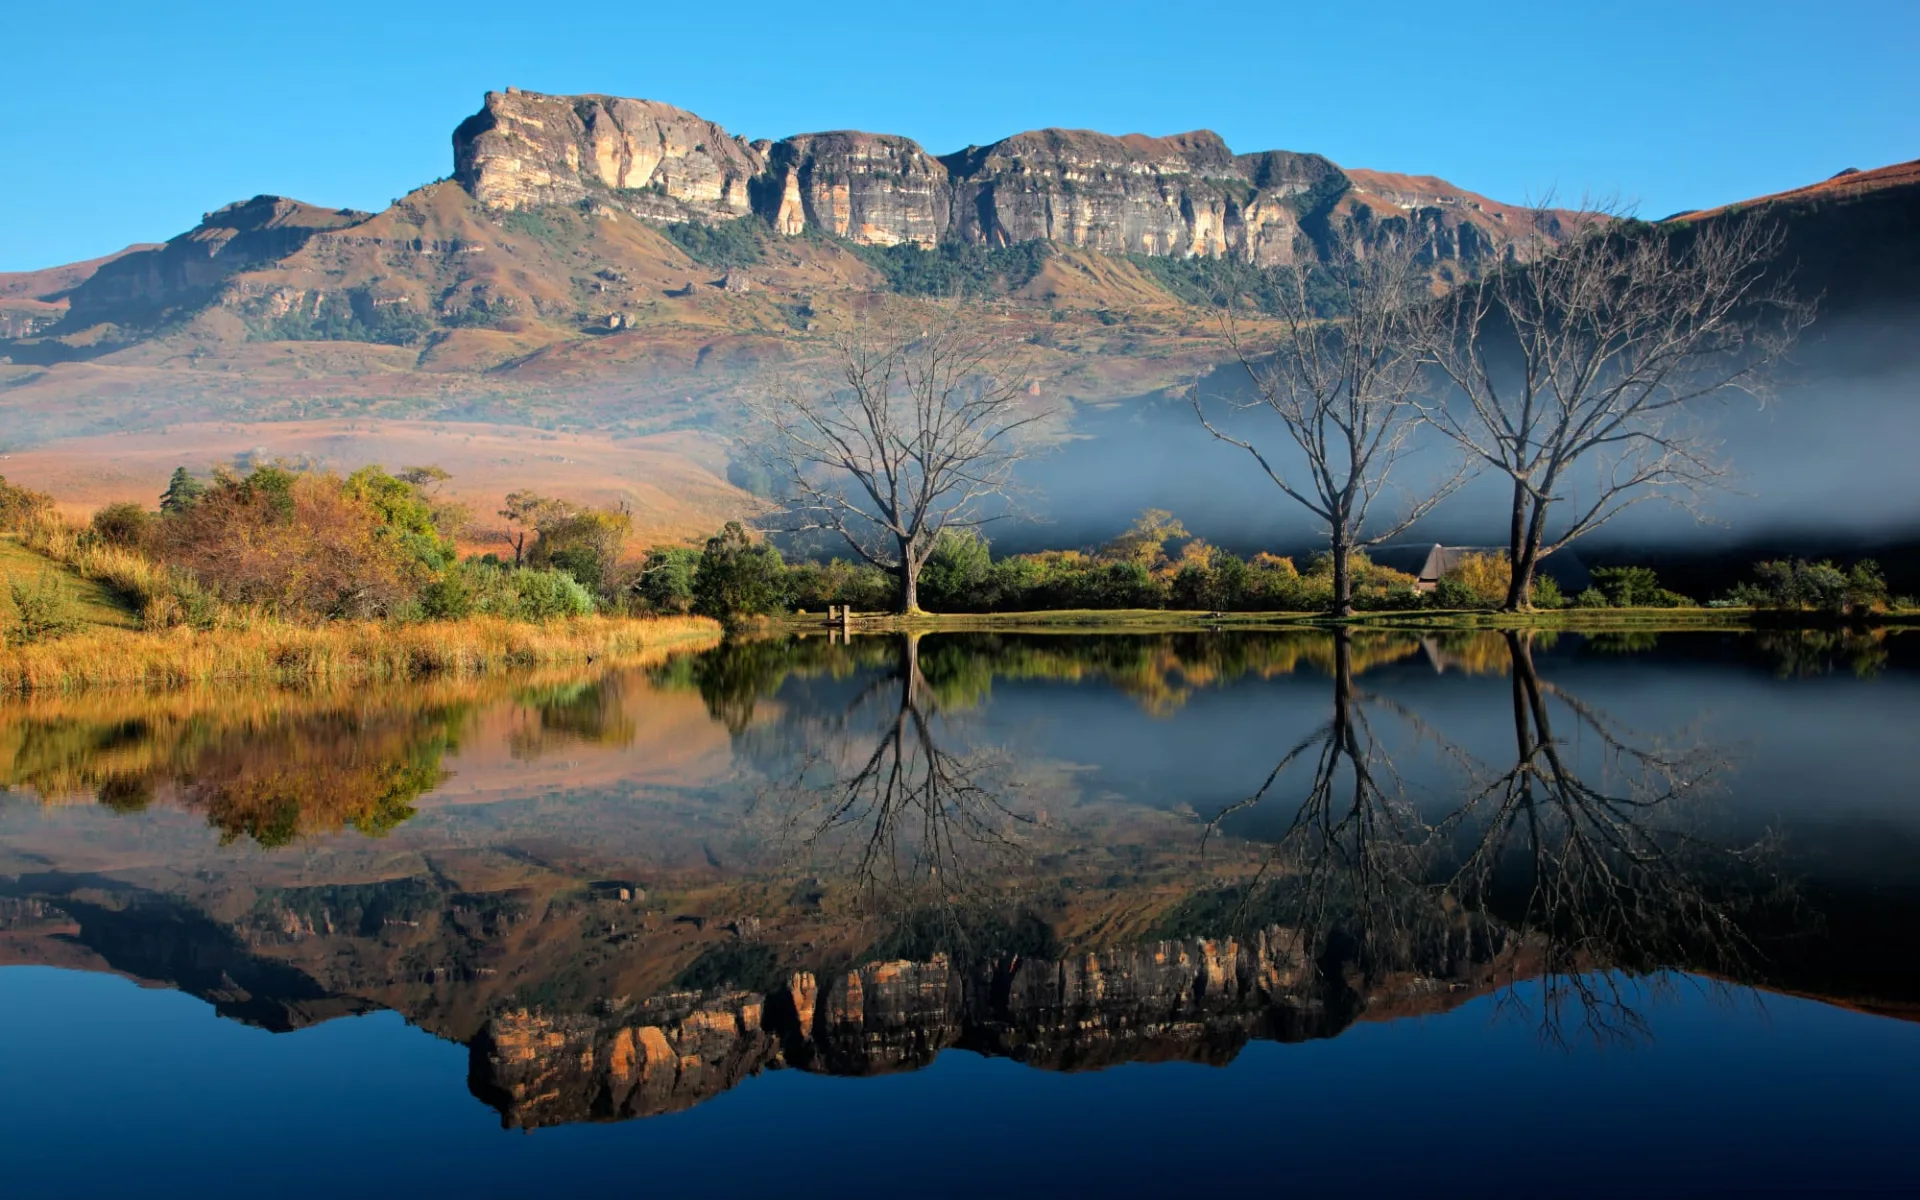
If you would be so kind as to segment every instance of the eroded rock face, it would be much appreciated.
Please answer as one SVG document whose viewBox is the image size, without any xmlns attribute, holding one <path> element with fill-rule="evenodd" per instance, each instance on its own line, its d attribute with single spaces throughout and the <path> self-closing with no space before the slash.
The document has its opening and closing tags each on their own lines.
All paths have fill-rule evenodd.
<svg viewBox="0 0 1920 1200">
<path fill-rule="evenodd" d="M 1431 178 L 1345 171 L 1321 156 L 1276 150 L 1236 156 L 1217 134 L 1205 130 L 1165 137 L 1051 129 L 1027 132 L 935 159 L 909 138 L 882 134 L 829 131 L 749 144 L 709 121 L 659 102 L 599 96 L 557 97 L 511 90 L 487 95 L 482 111 L 462 124 L 454 136 L 456 177 L 483 205 L 502 210 L 597 198 L 649 219 L 718 222 L 754 213 L 783 235 L 823 232 L 864 244 L 933 246 L 949 238 L 993 247 L 1045 239 L 1113 254 L 1226 257 L 1267 265 L 1313 260 L 1397 226 L 1420 228 L 1441 257 L 1481 258 L 1501 254 L 1518 230 L 1504 228 L 1505 207 Z"/>
<path fill-rule="evenodd" d="M 853 132 L 832 132 L 795 136 L 770 146 L 770 177 L 762 186 L 768 199 L 762 205 L 777 231 L 791 236 L 813 228 L 865 244 L 888 245 L 908 243 L 931 248 L 949 228 L 951 198 L 947 169 L 909 138 Z"/>
<path fill-rule="evenodd" d="M 1223 140 L 1207 130 L 1158 139 L 1137 135 L 1118 137 L 1085 131 L 1044 130 L 1020 134 L 983 148 L 965 150 L 944 160 L 955 177 L 956 228 L 962 238 L 996 246 L 1044 238 L 1116 254 L 1186 256 L 1257 255 L 1258 245 L 1249 246 L 1242 214 L 1255 192 Z"/>
<path fill-rule="evenodd" d="M 496 1017 L 473 1046 L 469 1079 L 475 1093 L 499 1108 L 507 1125 L 524 1127 L 655 1114 L 691 1106 L 766 1068 L 789 1067 L 840 1075 L 870 1075 L 922 1067 L 950 1046 L 1005 1056 L 1052 1069 L 1079 1069 L 1138 1059 L 1228 1062 L 1251 1037 L 1296 1039 L 1333 1034 L 1354 1018 L 1353 1006 L 1329 1008 L 1317 985 L 1319 976 L 1285 931 L 1275 927 L 1245 939 L 1191 939 L 1054 959 L 1002 956 L 965 966 L 946 957 L 872 963 L 823 979 L 799 971 L 771 995 L 670 993 L 604 1018 L 517 1009 Z"/>
<path fill-rule="evenodd" d="M 768 1065 L 780 1049 L 764 1019 L 763 997 L 741 993 L 711 999 L 679 993 L 654 998 L 613 1024 L 587 1016 L 550 1014 L 521 1008 L 494 1017 L 471 1050 L 470 1083 L 475 1093 L 500 1108 L 508 1124 L 532 1127 L 572 1121 L 622 1119 L 681 1110 L 730 1088 Z"/>
<path fill-rule="evenodd" d="M 663 220 L 727 220 L 749 212 L 748 184 L 767 170 L 762 153 L 714 123 L 660 102 L 604 96 L 550 96 L 511 89 L 486 95 L 482 110 L 462 123 L 454 132 L 455 178 L 484 205 L 507 210 L 585 199 L 592 185 L 620 194 L 626 206 L 643 216 Z"/>
</svg>

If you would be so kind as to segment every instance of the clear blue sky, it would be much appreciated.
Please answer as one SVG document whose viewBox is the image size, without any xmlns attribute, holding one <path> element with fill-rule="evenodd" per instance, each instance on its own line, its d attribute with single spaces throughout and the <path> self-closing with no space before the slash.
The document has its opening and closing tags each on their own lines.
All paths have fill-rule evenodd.
<svg viewBox="0 0 1920 1200">
<path fill-rule="evenodd" d="M 451 169 L 449 133 L 490 88 L 612 93 L 671 101 L 753 138 L 846 127 L 911 135 L 936 154 L 1042 125 L 1163 133 L 1212 127 L 1237 148 L 1318 151 L 1345 165 L 1435 174 L 1503 200 L 1590 190 L 1637 199 L 1646 216 L 1733 200 L 1920 155 L 1920 0 L 1675 0 L 1570 4 L 1409 2 L 1207 5 L 976 0 L 963 4 L 555 3 L 369 4 L 10 3 L 0 29 L 0 271 L 48 266 L 178 234 L 215 206 L 263 192 L 370 210 Z"/>
</svg>

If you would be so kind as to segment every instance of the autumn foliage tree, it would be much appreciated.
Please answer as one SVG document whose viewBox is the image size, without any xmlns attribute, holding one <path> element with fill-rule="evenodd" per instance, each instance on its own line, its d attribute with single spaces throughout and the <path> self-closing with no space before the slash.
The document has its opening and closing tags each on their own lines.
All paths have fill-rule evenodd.
<svg viewBox="0 0 1920 1200">
<path fill-rule="evenodd" d="M 290 619 L 373 618 L 395 615 L 409 602 L 435 569 L 451 559 L 451 547 L 387 485 L 398 482 L 373 469 L 346 480 L 326 473 L 302 473 L 268 465 L 243 476 L 220 473 L 192 505 L 168 516 L 160 536 L 160 555 L 227 603 L 259 607 Z"/>
</svg>

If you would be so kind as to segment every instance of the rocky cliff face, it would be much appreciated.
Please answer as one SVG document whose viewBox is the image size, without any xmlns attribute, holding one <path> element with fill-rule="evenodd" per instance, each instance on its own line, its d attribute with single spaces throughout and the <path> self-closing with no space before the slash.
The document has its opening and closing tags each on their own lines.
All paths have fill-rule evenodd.
<svg viewBox="0 0 1920 1200">
<path fill-rule="evenodd" d="M 745 215 L 749 210 L 748 182 L 766 172 L 764 153 L 711 122 L 660 102 L 603 96 L 555 97 L 509 89 L 506 93 L 487 93 L 482 110 L 462 123 L 454 132 L 455 178 L 484 205 L 505 210 L 580 200 L 594 188 L 616 192 L 628 208 L 651 219 L 718 221 Z"/>
<path fill-rule="evenodd" d="M 1276 150 L 1236 156 L 1218 135 L 1206 130 L 1165 137 L 1051 129 L 1023 133 L 936 159 L 905 137 L 852 132 L 810 134 L 751 144 L 690 113 L 660 103 L 600 96 L 556 97 L 511 90 L 487 95 L 482 109 L 454 134 L 456 177 L 483 206 L 512 209 L 601 197 L 648 219 L 718 222 L 756 213 L 784 236 L 820 231 L 868 245 L 933 245 L 948 238 L 994 247 L 1042 239 L 1114 254 L 1235 258 L 1268 266 L 1328 255 L 1341 242 L 1366 241 L 1396 222 L 1425 230 L 1438 253 L 1472 259 L 1497 255 L 1513 236 L 1512 210 L 1434 179 L 1345 171 L 1321 156 Z"/>
<path fill-rule="evenodd" d="M 497 1016 L 472 1046 L 469 1081 L 476 1094 L 500 1108 L 506 1125 L 522 1127 L 645 1116 L 690 1107 L 767 1068 L 789 1067 L 840 1075 L 870 1075 L 922 1067 L 946 1048 L 964 1048 L 1052 1069 L 1081 1069 L 1137 1060 L 1229 1061 L 1250 1038 L 1293 1040 L 1333 1034 L 1350 1023 L 1360 1008 L 1337 998 L 1330 1005 L 1319 974 L 1285 931 L 1275 927 L 1247 939 L 1187 939 L 1052 960 L 1007 955 L 964 966 L 940 954 L 925 962 L 876 962 L 823 979 L 798 971 L 775 993 L 667 994 L 604 1018 L 516 1009 Z"/>
<path fill-rule="evenodd" d="M 791 236 L 813 228 L 865 244 L 888 245 L 908 243 L 931 248 L 950 226 L 951 197 L 946 168 L 908 138 L 852 132 L 834 132 L 793 137 L 767 147 L 771 175 L 763 185 L 765 198 L 757 205 L 778 232 Z"/>
</svg>

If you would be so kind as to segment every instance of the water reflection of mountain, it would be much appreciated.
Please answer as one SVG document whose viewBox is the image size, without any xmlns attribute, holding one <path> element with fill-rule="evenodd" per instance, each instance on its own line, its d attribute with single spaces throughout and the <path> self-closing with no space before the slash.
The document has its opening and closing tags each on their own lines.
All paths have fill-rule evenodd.
<svg viewBox="0 0 1920 1200">
<path fill-rule="evenodd" d="M 665 754 L 652 713 L 694 697 L 735 747 L 732 767 L 652 791 L 607 790 L 420 815 L 370 839 L 301 812 L 285 845 L 255 835 L 154 861 L 92 864 L 45 837 L 0 880 L 0 962 L 53 962 L 179 985 L 234 1017 L 279 1030 L 379 1007 L 471 1047 L 471 1087 L 517 1125 L 614 1118 L 680 1109 L 775 1066 L 853 1075 L 914 1068 L 948 1047 L 1009 1056 L 1051 1070 L 1166 1058 L 1223 1063 L 1249 1040 L 1332 1037 L 1357 1021 L 1439 1010 L 1544 975 L 1553 1011 L 1526 1014 L 1556 1035 L 1633 1036 L 1635 999 L 1608 981 L 1688 976 L 1800 992 L 1880 1011 L 1908 1011 L 1920 879 L 1853 872 L 1848 845 L 1747 813 L 1740 740 L 1670 718 L 1646 686 L 1662 652 L 1496 636 L 1423 645 L 1410 637 L 1262 639 L 944 639 L 744 644 L 638 675 L 517 685 L 501 695 L 361 696 L 258 714 L 230 727 L 199 711 L 146 722 L 146 731 L 202 728 L 196 738 L 100 737 L 127 724 L 106 711 L 39 712 L 34 730 L 10 733 L 12 784 L 70 796 L 145 769 L 154 806 L 114 822 L 212 818 L 201 784 L 250 771 L 291 778 L 331 755 L 333 780 L 369 764 L 458 762 L 482 738 L 529 757 Z M 1195 736 L 1194 775 L 1233 801 L 1195 814 L 1118 798 L 1013 737 L 995 713 L 1023 687 L 1039 687 L 1059 720 L 1113 721 L 1106 697 Z M 1271 723 L 1246 755 L 1208 754 L 1205 696 L 1232 686 Z M 1769 687 L 1785 687 L 1749 645 L 1690 644 L 1682 683 L 1732 663 Z M 1821 702 L 1863 684 L 1823 676 Z M 87 831 L 85 811 L 44 810 Z"/>
</svg>

